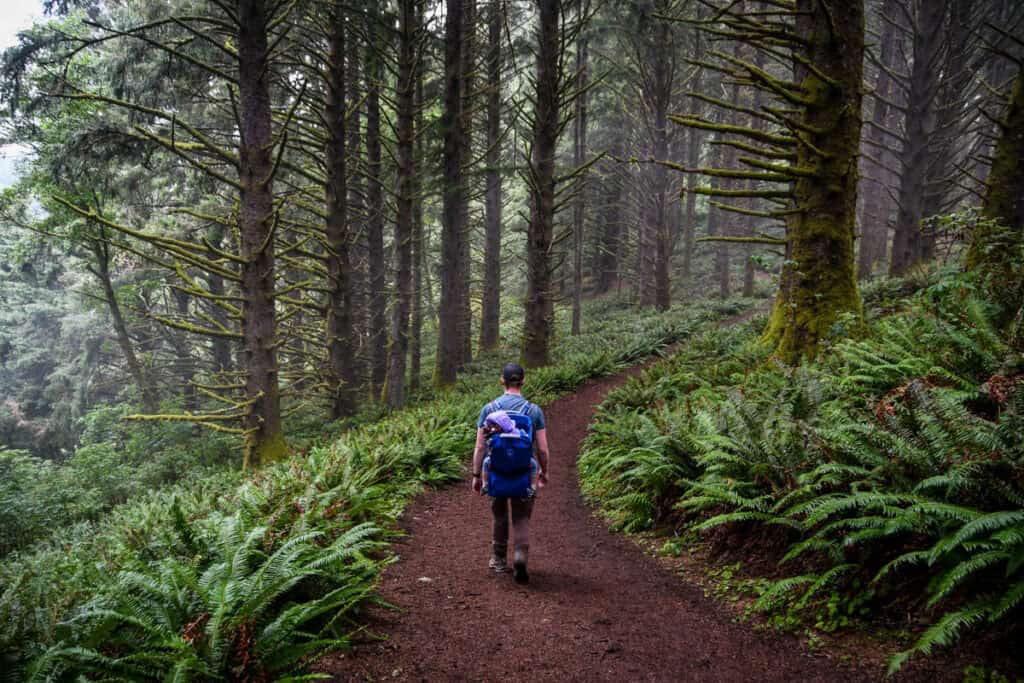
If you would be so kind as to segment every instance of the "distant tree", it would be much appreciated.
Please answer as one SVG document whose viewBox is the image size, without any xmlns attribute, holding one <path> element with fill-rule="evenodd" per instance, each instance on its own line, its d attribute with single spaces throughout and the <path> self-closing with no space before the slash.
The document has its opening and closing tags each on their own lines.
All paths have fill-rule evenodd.
<svg viewBox="0 0 1024 683">
<path fill-rule="evenodd" d="M 421 37 L 416 8 L 417 0 L 399 0 L 398 50 L 396 108 L 397 160 L 396 197 L 397 211 L 393 244 L 395 269 L 394 299 L 389 347 L 387 380 L 384 393 L 385 403 L 394 409 L 405 404 L 407 359 L 409 343 L 409 318 L 412 304 L 413 210 L 413 179 L 417 172 L 415 160 L 415 109 L 416 75 L 415 70 Z"/>
</svg>

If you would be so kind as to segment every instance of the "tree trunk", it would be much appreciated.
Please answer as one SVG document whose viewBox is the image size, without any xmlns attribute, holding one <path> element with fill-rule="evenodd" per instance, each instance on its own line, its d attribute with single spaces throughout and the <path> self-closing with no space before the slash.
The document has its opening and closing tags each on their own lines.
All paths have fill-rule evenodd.
<svg viewBox="0 0 1024 683">
<path fill-rule="evenodd" d="M 598 281 L 597 293 L 601 294 L 609 292 L 616 279 L 618 272 L 622 207 L 621 208 L 622 182 L 617 164 L 608 164 L 608 169 L 601 183 L 605 201 L 602 213 L 603 219 L 603 229 L 600 236 L 600 243 L 595 262 Z M 612 148 L 612 157 L 621 158 L 623 154 L 623 146 L 621 136 L 616 136 Z"/>
<path fill-rule="evenodd" d="M 884 258 L 887 250 L 889 220 L 891 212 L 891 201 L 888 194 L 889 181 L 892 175 L 889 169 L 897 163 L 895 156 L 888 149 L 892 138 L 884 133 L 884 129 L 891 128 L 892 110 L 888 103 L 893 97 L 893 82 L 889 71 L 895 67 L 896 47 L 896 29 L 892 21 L 884 21 L 879 59 L 886 68 L 880 68 L 874 90 L 876 94 L 872 116 L 872 125 L 866 127 L 867 151 L 882 163 L 882 169 L 868 160 L 865 165 L 868 176 L 862 184 L 863 204 L 858 261 L 858 277 L 863 280 L 871 276 L 875 263 Z M 899 0 L 885 0 L 882 11 L 885 17 L 896 17 Z"/>
<path fill-rule="evenodd" d="M 241 269 L 242 321 L 247 406 L 244 424 L 246 431 L 245 468 L 251 468 L 283 458 L 288 449 L 283 435 L 279 401 L 276 316 L 274 292 L 275 280 L 272 133 L 272 118 L 270 98 L 266 7 L 263 0 L 238 0 L 239 31 L 237 43 L 239 67 L 239 118 L 240 126 L 239 167 L 240 191 L 239 222 Z"/>
<path fill-rule="evenodd" d="M 992 164 L 987 180 L 987 187 L 982 209 L 983 216 L 1016 234 L 1016 243 L 1024 242 L 1024 69 L 1020 67 L 1011 92 L 1009 106 L 1000 127 L 1001 133 L 995 146 Z M 991 227 L 981 224 L 972 235 L 966 261 L 968 269 L 997 266 L 1003 263 L 1012 264 L 1012 255 L 1007 253 L 1006 247 L 992 244 L 993 233 Z"/>
<path fill-rule="evenodd" d="M 103 288 L 105 298 L 112 320 L 116 339 L 131 375 L 138 389 L 143 409 L 150 415 L 159 413 L 159 405 L 155 388 L 150 383 L 146 373 L 135 352 L 113 285 L 110 270 L 110 249 L 105 237 L 93 242 L 91 247 L 96 259 L 96 268 L 91 270 Z"/>
<path fill-rule="evenodd" d="M 555 156 L 559 127 L 559 20 L 561 12 L 561 0 L 537 0 L 539 15 L 535 104 L 529 190 L 531 208 L 527 248 L 527 276 L 528 280 L 523 337 L 522 361 L 531 368 L 550 363 L 550 342 L 553 329 L 550 254 L 553 232 L 555 193 Z"/>
<path fill-rule="evenodd" d="M 799 175 L 793 185 L 794 213 L 787 216 L 787 260 L 780 283 L 780 290 L 766 333 L 766 340 L 774 345 L 779 356 L 789 363 L 817 353 L 818 345 L 842 314 L 852 314 L 858 322 L 862 315 L 855 270 L 854 239 L 857 186 L 857 161 L 860 137 L 864 20 L 862 0 L 826 4 L 815 0 L 797 0 L 796 33 L 806 41 L 804 56 L 820 73 L 827 74 L 832 83 L 823 81 L 815 72 L 798 63 L 794 67 L 797 82 L 806 94 L 800 117 L 808 132 L 806 142 L 797 144 L 796 169 L 813 169 L 808 175 Z"/>
<path fill-rule="evenodd" d="M 485 217 L 486 224 L 484 268 L 484 281 L 482 300 L 480 346 L 481 351 L 496 348 L 499 341 L 501 294 L 502 182 L 500 168 L 501 158 L 500 135 L 501 81 L 502 53 L 501 48 L 504 9 L 503 0 L 491 0 L 488 28 L 487 81 L 487 133 Z"/>
<path fill-rule="evenodd" d="M 697 185 L 697 173 L 688 173 L 686 181 L 686 197 L 683 227 L 683 256 L 681 276 L 683 281 L 688 284 L 692 277 L 696 227 L 696 194 L 693 190 Z M 687 167 L 693 169 L 699 165 L 701 149 L 705 136 L 701 130 L 696 128 L 688 128 Z M 704 68 L 696 66 L 688 91 L 695 93 L 703 93 Z M 694 60 L 702 59 L 703 49 L 702 32 L 696 31 L 693 37 L 693 50 L 690 57 Z M 694 114 L 699 111 L 700 101 L 691 98 Z M 697 10 L 697 20 L 701 17 L 700 5 Z"/>
<path fill-rule="evenodd" d="M 425 264 L 424 245 L 422 184 L 419 171 L 412 176 L 411 190 L 413 201 L 412 209 L 413 251 L 413 295 L 411 317 L 410 346 L 410 391 L 417 391 L 420 385 L 422 348 L 424 268 Z M 414 159 L 423 159 L 423 144 L 424 68 L 422 58 L 416 61 L 415 76 Z M 416 25 L 418 29 L 423 26 L 423 2 L 416 2 Z"/>
<path fill-rule="evenodd" d="M 390 408 L 400 408 L 405 402 L 405 381 L 409 318 L 412 293 L 411 271 L 412 267 L 412 179 L 416 172 L 414 160 L 414 118 L 416 42 L 418 37 L 415 6 L 418 0 L 399 0 L 399 46 L 396 103 L 397 162 L 396 195 L 397 212 L 394 237 L 395 291 L 385 401 Z"/>
<path fill-rule="evenodd" d="M 232 346 L 226 337 L 212 337 L 211 344 L 211 352 L 213 363 L 213 372 L 218 373 L 226 373 L 231 371 L 234 366 L 232 359 Z M 226 294 L 224 279 L 218 273 L 210 272 L 206 274 L 208 289 L 215 302 Z M 221 329 L 230 329 L 229 321 L 227 313 L 223 307 L 214 303 L 210 307 L 210 316 Z M 208 232 L 207 236 L 211 245 L 218 249 L 223 249 L 224 227 L 219 223 L 215 223 Z M 212 253 L 211 257 L 216 257 Z"/>
<path fill-rule="evenodd" d="M 348 199 L 348 173 L 346 155 L 347 130 L 346 121 L 345 25 L 341 2 L 336 2 L 330 19 L 327 72 L 328 77 L 324 117 L 327 125 L 325 203 L 325 236 L 328 295 L 326 325 L 328 356 L 328 377 L 331 384 L 329 414 L 332 420 L 351 415 L 355 412 L 357 379 L 354 358 L 354 333 L 352 315 L 353 304 L 347 207 Z"/>
<path fill-rule="evenodd" d="M 579 186 L 575 189 L 577 193 L 573 209 L 573 297 L 571 327 L 571 334 L 576 335 L 580 334 L 581 320 L 583 266 L 584 215 L 587 182 L 586 174 L 578 179 Z M 577 170 L 583 165 L 586 154 L 587 116 L 587 70 L 588 66 L 587 39 L 585 33 L 581 32 L 577 41 L 576 69 L 578 94 L 575 103 L 574 138 L 574 166 Z"/>
<path fill-rule="evenodd" d="M 461 207 L 464 203 L 461 167 L 463 156 L 461 148 L 460 117 L 462 98 L 460 68 L 462 62 L 463 0 L 446 0 L 445 37 L 445 95 L 440 127 L 444 141 L 444 175 L 442 187 L 442 230 L 439 321 L 435 384 L 442 386 L 455 384 L 460 357 L 459 320 L 461 242 L 464 238 Z"/>
<path fill-rule="evenodd" d="M 721 210 L 714 206 L 710 197 L 707 206 L 706 231 L 707 237 L 718 237 L 723 235 L 724 231 L 722 227 L 724 222 Z M 725 244 L 718 242 L 710 242 L 714 251 L 713 262 L 714 281 L 721 287 L 722 278 L 721 273 L 723 267 L 727 265 L 727 257 L 723 251 Z M 715 144 L 722 140 L 724 136 L 720 133 L 715 133 L 711 140 L 710 161 L 710 166 L 717 168 L 722 168 L 725 147 L 721 144 Z M 715 188 L 728 181 L 711 178 L 710 187 Z M 721 122 L 721 114 L 716 112 L 712 117 L 715 122 Z"/>
<path fill-rule="evenodd" d="M 472 176 L 469 170 L 473 160 L 472 150 L 473 112 L 475 95 L 473 78 L 475 71 L 476 0 L 464 0 L 464 7 L 460 75 L 462 82 L 458 131 L 461 139 L 460 148 L 463 177 L 467 184 L 471 184 Z M 473 278 L 472 254 L 470 246 L 469 193 L 464 192 L 459 208 L 461 230 L 459 260 L 459 290 L 458 306 L 459 368 L 472 361 L 472 329 L 471 285 Z"/>
<path fill-rule="evenodd" d="M 673 45 L 668 20 L 658 20 L 658 39 L 654 51 L 653 78 L 655 91 L 650 94 L 653 110 L 654 157 L 656 161 L 668 161 L 668 115 L 673 93 L 674 69 L 671 61 Z M 670 265 L 674 237 L 667 214 L 668 199 L 668 185 L 667 170 L 661 163 L 654 166 L 654 195 L 653 199 L 655 248 L 654 261 L 654 304 L 658 311 L 667 311 L 671 304 Z"/>
<path fill-rule="evenodd" d="M 368 287 L 365 263 L 365 198 L 366 186 L 363 163 L 363 135 L 362 114 L 364 103 L 352 111 L 347 122 L 347 136 L 346 152 L 349 163 L 348 174 L 348 209 L 347 232 L 349 249 L 351 305 L 349 316 L 352 322 L 353 348 L 351 349 L 354 385 L 351 390 L 357 393 L 365 387 L 364 383 L 366 376 L 365 348 L 366 320 Z M 361 52 L 362 42 L 362 31 L 356 27 L 354 18 L 347 33 L 346 47 L 348 54 L 346 75 L 349 103 L 362 102 L 361 72 L 364 56 Z"/>
<path fill-rule="evenodd" d="M 697 184 L 697 174 L 689 173 L 686 180 L 686 196 L 683 225 L 683 256 L 681 276 L 687 284 L 692 277 L 693 267 L 693 255 L 695 246 L 696 230 L 696 193 L 693 191 Z M 688 131 L 687 164 L 688 168 L 696 168 L 699 163 L 700 151 L 704 136 L 698 129 L 691 127 Z"/>
<path fill-rule="evenodd" d="M 754 295 L 756 268 L 754 253 L 755 245 L 751 245 L 747 250 L 744 266 L 743 296 L 748 298 Z M 762 111 L 764 96 L 763 90 L 756 89 L 753 96 L 752 111 L 757 112 Z M 750 119 L 750 127 L 757 131 L 764 131 L 766 127 L 765 119 L 752 115 Z M 755 218 L 751 217 L 747 220 L 748 228 L 742 232 L 748 237 L 756 237 L 757 230 L 753 222 Z M 762 51 L 755 50 L 754 65 L 759 69 L 764 68 L 764 55 Z M 762 208 L 762 202 L 755 198 L 749 201 L 749 208 L 756 211 Z M 758 190 L 758 181 L 751 180 L 746 182 L 746 189 L 754 191 Z M 755 10 L 760 10 L 764 7 L 760 1 L 753 4 Z"/>
<path fill-rule="evenodd" d="M 910 76 L 907 109 L 904 123 L 903 148 L 900 157 L 902 170 L 898 198 L 897 214 L 889 272 L 890 278 L 899 276 L 923 260 L 924 250 L 921 223 L 924 216 L 924 202 L 925 182 L 928 169 L 928 146 L 935 127 L 935 99 L 939 82 L 939 69 L 943 46 L 942 33 L 945 15 L 945 3 L 923 0 L 918 4 L 913 49 L 913 64 Z"/>
<path fill-rule="evenodd" d="M 198 398 L 195 383 L 196 367 L 185 332 L 178 330 L 176 334 L 176 347 L 174 351 L 176 358 L 176 369 L 182 385 L 183 408 L 188 413 L 195 413 L 198 408 Z M 179 318 L 183 320 L 188 318 L 190 299 L 190 294 L 178 288 L 172 288 L 171 292 L 174 299 Z"/>
<path fill-rule="evenodd" d="M 367 19 L 367 45 L 366 62 L 367 96 L 366 133 L 367 155 L 367 235 L 369 290 L 369 339 L 371 355 L 371 395 L 379 400 L 387 371 L 387 324 L 386 315 L 387 301 L 386 290 L 387 284 L 384 251 L 384 212 L 383 191 L 381 175 L 382 167 L 380 86 L 383 75 L 380 52 L 383 47 L 379 38 L 377 24 L 378 19 L 375 4 L 371 3 Z"/>
</svg>

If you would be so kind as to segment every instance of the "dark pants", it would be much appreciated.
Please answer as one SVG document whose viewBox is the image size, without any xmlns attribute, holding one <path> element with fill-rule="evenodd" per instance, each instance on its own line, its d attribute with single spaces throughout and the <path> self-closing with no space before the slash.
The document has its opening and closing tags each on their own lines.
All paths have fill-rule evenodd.
<svg viewBox="0 0 1024 683">
<path fill-rule="evenodd" d="M 527 548 L 529 544 L 529 523 L 535 499 L 499 497 L 494 497 L 491 503 L 493 516 L 492 537 L 496 549 L 508 545 L 511 517 L 511 537 L 513 548 Z"/>
</svg>

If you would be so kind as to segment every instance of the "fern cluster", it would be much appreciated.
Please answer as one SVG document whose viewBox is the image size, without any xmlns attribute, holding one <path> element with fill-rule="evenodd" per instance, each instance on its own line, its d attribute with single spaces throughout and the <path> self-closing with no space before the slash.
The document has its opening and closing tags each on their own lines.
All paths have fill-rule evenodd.
<svg viewBox="0 0 1024 683">
<path fill-rule="evenodd" d="M 284 678 L 301 669 L 306 659 L 321 648 L 341 646 L 371 594 L 377 569 L 388 559 L 385 544 L 404 505 L 425 485 L 439 485 L 462 477 L 473 444 L 478 411 L 498 390 L 496 357 L 481 362 L 454 390 L 349 430 L 300 457 L 269 467 L 247 480 L 239 472 L 225 471 L 159 490 L 141 493 L 97 519 L 59 528 L 45 540 L 0 562 L 0 645 L 4 674 L 20 681 L 31 662 L 37 678 L 153 678 L 186 680 Z M 699 307 L 635 318 L 617 303 L 604 303 L 607 315 L 590 324 L 587 333 L 558 346 L 559 364 L 529 373 L 530 399 L 543 404 L 593 377 L 605 375 L 690 335 L 717 312 Z"/>
<path fill-rule="evenodd" d="M 910 649 L 891 660 L 896 669 L 911 655 L 955 642 L 969 627 L 1020 617 L 1024 587 L 1024 363 L 997 323 L 1000 314 L 967 279 L 947 275 L 894 308 L 875 320 L 865 338 L 834 342 L 819 361 L 792 370 L 758 354 L 751 335 L 719 332 L 686 349 L 608 398 L 595 423 L 579 468 L 584 492 L 601 503 L 618 527 L 633 530 L 667 520 L 697 532 L 717 528 L 736 534 L 769 527 L 781 542 L 780 563 L 789 575 L 764 592 L 756 606 L 766 610 L 801 610 L 821 604 L 827 594 L 901 596 L 934 622 Z M 739 359 L 743 372 L 721 372 L 728 359 Z"/>
</svg>

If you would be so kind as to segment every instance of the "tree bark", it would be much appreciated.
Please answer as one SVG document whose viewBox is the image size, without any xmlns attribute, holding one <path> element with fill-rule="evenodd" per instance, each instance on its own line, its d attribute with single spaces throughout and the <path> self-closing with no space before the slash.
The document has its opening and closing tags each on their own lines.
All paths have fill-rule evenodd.
<svg viewBox="0 0 1024 683">
<path fill-rule="evenodd" d="M 986 192 L 982 208 L 983 216 L 1010 230 L 1018 244 L 1024 240 L 1024 68 L 1019 68 L 1011 93 L 1009 106 L 999 127 L 1001 134 L 995 146 L 991 169 L 988 175 Z M 974 269 L 1012 264 L 1013 256 L 1006 253 L 1005 247 L 992 244 L 993 232 L 991 227 L 983 224 L 972 233 L 966 260 L 967 268 Z"/>
<path fill-rule="evenodd" d="M 143 409 L 150 415 L 159 413 L 159 405 L 155 388 L 150 383 L 146 373 L 135 352 L 134 347 L 115 292 L 110 271 L 110 248 L 104 236 L 90 243 L 96 262 L 96 268 L 91 270 L 102 286 L 105 298 L 112 320 L 116 339 L 129 370 L 138 390 Z"/>
<path fill-rule="evenodd" d="M 611 163 L 606 165 L 606 171 L 601 182 L 602 194 L 605 198 L 602 213 L 603 229 L 600 234 L 600 243 L 595 259 L 597 279 L 597 293 L 602 294 L 609 292 L 617 277 L 618 271 L 622 208 L 621 204 L 622 190 L 622 181 L 617 163 Z M 621 158 L 623 154 L 623 145 L 621 136 L 615 136 L 611 153 L 613 158 Z"/>
<path fill-rule="evenodd" d="M 241 186 L 239 212 L 244 361 L 246 374 L 245 467 L 251 468 L 283 458 L 287 452 L 281 421 L 276 350 L 277 342 L 275 299 L 274 207 L 273 202 L 272 116 L 269 83 L 267 24 L 268 20 L 264 0 L 238 0 L 239 32 L 237 42 L 239 69 L 239 120 L 240 124 L 239 175 Z"/>
<path fill-rule="evenodd" d="M 396 105 L 397 160 L 396 197 L 397 211 L 394 238 L 395 290 L 387 379 L 385 390 L 385 403 L 392 408 L 402 407 L 405 402 L 406 359 L 408 350 L 409 317 L 412 295 L 412 213 L 413 209 L 412 180 L 416 172 L 414 156 L 414 117 L 416 44 L 419 28 L 416 22 L 415 0 L 400 0 L 399 7 L 398 63 Z"/>
<path fill-rule="evenodd" d="M 894 155 L 889 150 L 884 129 L 892 127 L 892 110 L 888 102 L 893 96 L 893 84 L 890 72 L 895 66 L 896 48 L 896 29 L 892 21 L 884 21 L 879 60 L 886 68 L 880 68 L 874 90 L 876 94 L 872 116 L 872 125 L 866 127 L 867 151 L 878 158 L 884 167 L 879 168 L 870 161 L 866 161 L 867 176 L 862 183 L 863 203 L 858 261 L 858 278 L 863 279 L 870 277 L 877 262 L 886 257 L 891 206 L 888 192 L 889 184 L 892 174 L 889 169 L 898 163 Z M 896 18 L 899 0 L 885 0 L 882 11 L 885 17 Z"/>
<path fill-rule="evenodd" d="M 903 148 L 900 157 L 902 170 L 898 198 L 897 214 L 889 272 L 890 277 L 900 276 L 923 259 L 925 250 L 921 227 L 924 211 L 925 182 L 928 169 L 928 145 L 935 128 L 935 99 L 939 82 L 939 68 L 943 49 L 942 32 L 945 15 L 945 3 L 923 0 L 918 5 L 913 45 L 913 62 L 909 85 L 907 109 L 904 125 Z"/>
<path fill-rule="evenodd" d="M 225 337 L 212 337 L 211 344 L 211 352 L 213 363 L 213 372 L 218 373 L 228 373 L 235 367 L 232 358 L 232 345 Z M 226 293 L 224 278 L 213 272 L 208 272 L 206 276 L 208 290 L 215 300 L 219 297 L 223 297 Z M 223 249 L 224 233 L 224 227 L 219 223 L 215 223 L 208 232 L 207 236 L 211 245 L 218 249 Z M 229 329 L 229 321 L 227 313 L 224 308 L 214 303 L 210 308 L 210 317 L 223 329 Z"/>
<path fill-rule="evenodd" d="M 472 142 L 474 103 L 475 96 L 474 87 L 475 61 L 476 0 L 463 0 L 464 6 L 460 75 L 462 82 L 458 131 L 460 136 L 461 163 L 464 182 L 471 183 L 472 175 L 469 171 L 473 161 Z M 459 208 L 460 216 L 459 220 L 462 232 L 459 245 L 459 290 L 458 306 L 459 368 L 472 361 L 472 329 L 471 285 L 473 278 L 472 253 L 470 247 L 470 233 L 468 193 L 464 193 Z"/>
<path fill-rule="evenodd" d="M 820 73 L 827 74 L 830 83 L 799 63 L 794 66 L 796 82 L 802 84 L 806 103 L 801 108 L 801 121 L 809 132 L 805 142 L 798 143 L 796 169 L 814 169 L 810 174 L 798 176 L 792 187 L 795 213 L 787 215 L 787 260 L 780 283 L 780 290 L 766 333 L 766 340 L 775 345 L 776 353 L 787 362 L 796 362 L 817 352 L 819 344 L 842 314 L 852 314 L 857 322 L 862 315 L 855 270 L 854 239 L 857 186 L 857 161 L 860 137 L 864 17 L 862 0 L 828 3 L 812 0 L 797 0 L 796 32 L 807 42 L 803 55 Z"/>
<path fill-rule="evenodd" d="M 351 111 L 347 124 L 348 195 L 347 230 L 349 248 L 351 305 L 350 314 L 353 337 L 352 360 L 354 385 L 352 390 L 358 394 L 364 388 L 367 375 L 365 347 L 366 343 L 368 296 L 367 272 L 365 266 L 366 184 L 363 145 L 363 110 L 365 103 Z M 349 103 L 355 103 L 363 100 L 361 76 L 364 61 L 362 31 L 355 27 L 356 19 L 352 18 L 345 45 L 348 53 L 346 75 Z M 356 3 L 357 12 L 362 13 L 361 3 Z"/>
<path fill-rule="evenodd" d="M 387 371 L 387 323 L 386 314 L 387 302 L 386 289 L 387 285 L 384 249 L 384 208 L 382 178 L 382 163 L 380 90 L 383 73 L 380 52 L 383 47 L 378 34 L 376 5 L 372 2 L 367 17 L 366 85 L 367 89 L 366 107 L 367 183 L 367 244 L 369 287 L 369 338 L 371 357 L 370 392 L 375 399 L 380 398 Z"/>
<path fill-rule="evenodd" d="M 412 254 L 413 270 L 413 294 L 411 315 L 410 348 L 410 391 L 417 391 L 420 385 L 422 348 L 424 266 L 425 268 L 422 184 L 420 172 L 413 174 L 411 191 L 413 200 L 412 209 L 413 250 Z M 423 159 L 423 146 L 424 67 L 422 59 L 417 59 L 415 71 L 414 159 Z M 416 2 L 416 24 L 418 28 L 423 26 L 423 2 Z"/>
<path fill-rule="evenodd" d="M 571 334 L 580 335 L 581 321 L 583 267 L 584 213 L 587 197 L 587 179 L 585 174 L 576 181 L 579 183 L 573 209 L 573 297 L 571 327 Z M 578 94 L 575 103 L 574 138 L 574 167 L 578 169 L 583 166 L 586 155 L 587 117 L 587 89 L 588 74 L 587 36 L 582 30 L 577 40 L 576 66 Z"/>
<path fill-rule="evenodd" d="M 500 139 L 501 78 L 502 56 L 501 45 L 504 14 L 504 0 L 491 0 L 488 29 L 487 80 L 487 133 L 485 217 L 486 223 L 484 269 L 484 284 L 482 296 L 480 347 L 481 351 L 496 348 L 499 342 L 500 308 L 501 302 L 502 181 L 500 169 L 501 158 Z"/>
<path fill-rule="evenodd" d="M 537 54 L 535 103 L 529 189 L 531 208 L 527 249 L 527 275 L 528 279 L 523 336 L 522 359 L 525 365 L 532 367 L 547 365 L 550 361 L 550 342 L 553 328 L 550 255 L 553 232 L 555 193 L 555 156 L 559 126 L 559 20 L 561 12 L 561 0 L 537 0 L 539 15 Z"/>
<path fill-rule="evenodd" d="M 196 368 L 185 331 L 176 331 L 177 343 L 174 351 L 176 359 L 176 370 L 182 384 L 183 407 L 186 412 L 195 413 L 198 408 L 198 398 L 195 383 Z M 177 288 L 172 288 L 171 292 L 174 299 L 178 315 L 182 320 L 187 319 L 191 297 L 188 293 Z"/>
<path fill-rule="evenodd" d="M 328 294 L 326 324 L 328 355 L 328 380 L 331 385 L 329 415 L 332 420 L 351 415 L 355 412 L 357 379 L 354 355 L 353 301 L 347 207 L 348 189 L 346 103 L 345 26 L 341 2 L 335 2 L 330 20 L 327 71 L 328 76 L 324 118 L 327 125 L 325 203 L 326 216 L 325 223 L 326 259 Z"/>
<path fill-rule="evenodd" d="M 461 207 L 464 202 L 461 166 L 463 157 L 461 148 L 460 121 L 462 98 L 462 83 L 460 68 L 462 63 L 463 13 L 464 0 L 446 0 L 445 39 L 445 95 L 440 127 L 444 141 L 443 159 L 444 171 L 442 190 L 442 231 L 439 321 L 437 355 L 434 380 L 438 386 L 455 384 L 460 358 L 459 318 L 461 242 L 464 238 Z"/>
<path fill-rule="evenodd" d="M 671 58 L 674 47 L 668 20 L 658 20 L 657 38 L 653 53 L 653 91 L 649 96 L 653 112 L 654 157 L 656 161 L 667 161 L 669 145 L 668 138 L 668 118 L 674 83 L 674 65 Z M 654 260 L 654 303 L 657 310 L 666 311 L 671 306 L 670 267 L 674 238 L 667 215 L 668 197 L 668 185 L 667 170 L 661 163 L 654 166 L 654 188 L 653 201 L 655 249 Z"/>
</svg>

